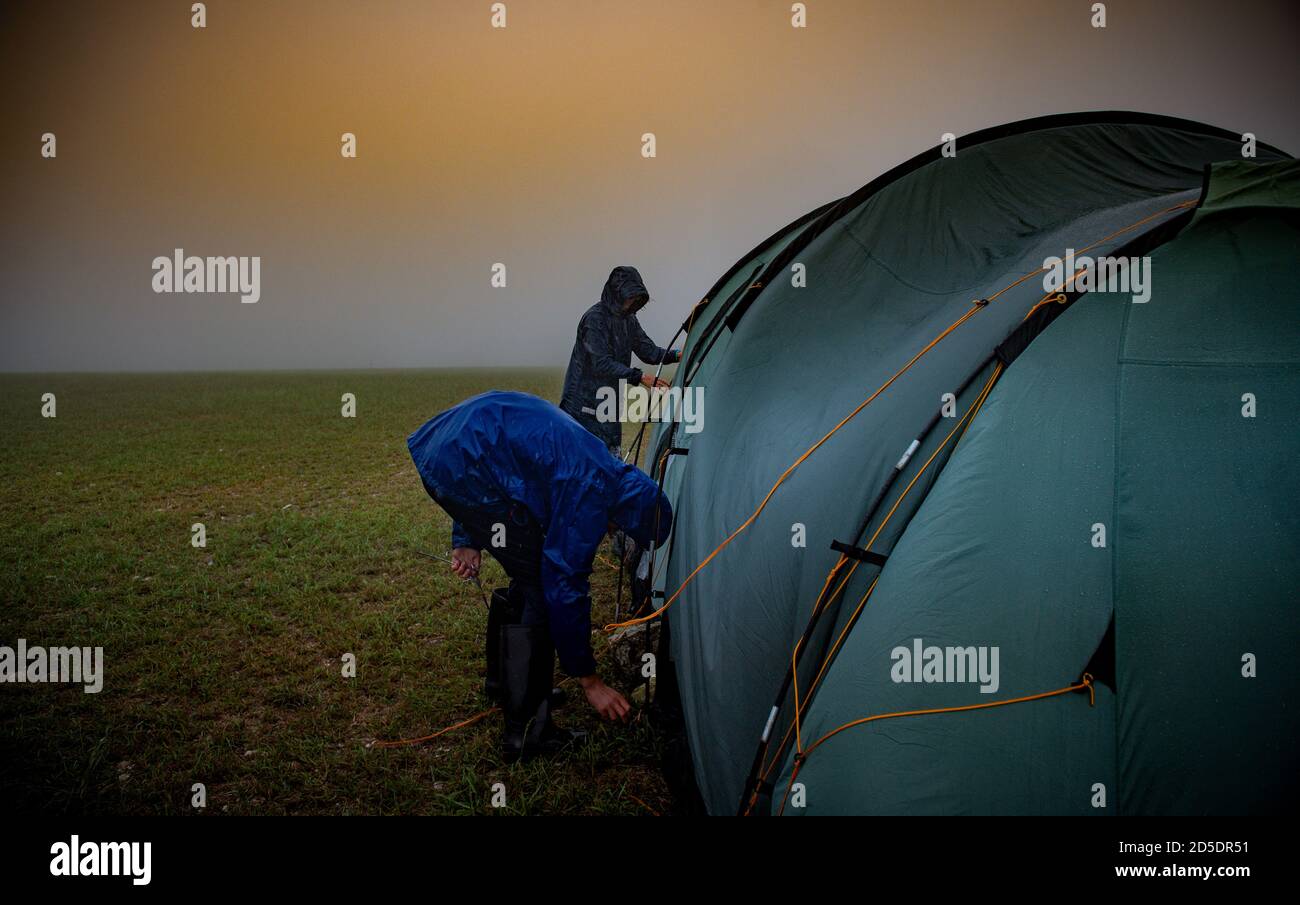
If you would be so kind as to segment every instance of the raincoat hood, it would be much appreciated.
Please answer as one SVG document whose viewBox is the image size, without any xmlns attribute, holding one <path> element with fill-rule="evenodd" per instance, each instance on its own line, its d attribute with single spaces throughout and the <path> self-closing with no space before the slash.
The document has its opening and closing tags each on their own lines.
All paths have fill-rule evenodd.
<svg viewBox="0 0 1300 905">
<path fill-rule="evenodd" d="M 672 527 L 673 515 L 671 504 L 650 477 L 633 466 L 627 466 L 627 470 L 621 476 L 616 500 L 610 512 L 610 519 L 643 548 L 662 545 L 666 541 Z"/>
<path fill-rule="evenodd" d="M 601 304 L 613 313 L 625 317 L 624 303 L 629 299 L 639 296 L 648 297 L 649 293 L 637 269 L 626 265 L 619 265 L 612 270 L 602 291 Z"/>
</svg>

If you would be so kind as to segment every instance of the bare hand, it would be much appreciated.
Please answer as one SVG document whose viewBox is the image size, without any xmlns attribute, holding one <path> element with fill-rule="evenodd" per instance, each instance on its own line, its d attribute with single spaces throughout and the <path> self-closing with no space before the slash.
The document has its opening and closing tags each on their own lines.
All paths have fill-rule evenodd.
<svg viewBox="0 0 1300 905">
<path fill-rule="evenodd" d="M 626 721 L 631 708 L 624 696 L 604 683 L 598 675 L 593 674 L 580 679 L 585 694 L 590 705 L 606 720 Z"/>
<path fill-rule="evenodd" d="M 663 380 L 649 373 L 643 373 L 640 380 L 641 384 L 649 388 L 669 388 L 670 384 Z"/>
<path fill-rule="evenodd" d="M 472 548 L 460 547 L 453 550 L 451 555 L 453 572 L 462 579 L 470 579 L 478 576 L 481 563 L 481 552 Z"/>
</svg>

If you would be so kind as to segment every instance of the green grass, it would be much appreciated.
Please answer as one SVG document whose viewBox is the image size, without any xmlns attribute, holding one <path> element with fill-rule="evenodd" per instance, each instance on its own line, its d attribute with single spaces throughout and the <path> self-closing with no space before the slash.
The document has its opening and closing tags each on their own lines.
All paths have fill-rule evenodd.
<svg viewBox="0 0 1300 905">
<path fill-rule="evenodd" d="M 557 399 L 559 372 L 515 370 L 143 375 L 0 375 L 0 412 L 5 434 L 0 459 L 0 644 L 103 646 L 105 689 L 95 696 L 69 685 L 0 685 L 0 803 L 21 812 L 189 814 L 192 783 L 207 785 L 207 813 L 635 814 L 668 809 L 668 792 L 656 769 L 658 745 L 643 716 L 627 727 L 601 726 L 575 687 L 558 721 L 592 730 L 587 747 L 552 762 L 505 766 L 496 755 L 499 716 L 412 748 L 372 749 L 366 741 L 424 735 L 481 711 L 483 604 L 476 590 L 412 549 L 447 551 L 449 521 L 425 494 L 405 447 L 405 437 L 431 415 L 488 388 L 518 389 Z M 599 559 L 593 581 L 596 625 L 612 613 L 615 577 Z M 499 565 L 485 558 L 485 586 L 505 584 Z M 56 393 L 58 418 L 41 418 L 41 395 Z M 344 392 L 357 395 L 357 418 L 340 417 Z M 507 808 L 490 807 L 491 786 L 505 783 Z M 191 546 L 191 524 L 206 525 L 207 548 Z M 357 678 L 343 678 L 341 657 L 356 654 Z"/>
</svg>

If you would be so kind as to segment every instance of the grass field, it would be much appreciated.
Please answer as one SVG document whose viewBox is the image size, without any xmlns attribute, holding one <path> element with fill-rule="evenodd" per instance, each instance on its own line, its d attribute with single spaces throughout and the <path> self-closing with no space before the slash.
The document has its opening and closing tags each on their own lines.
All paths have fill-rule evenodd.
<svg viewBox="0 0 1300 905">
<path fill-rule="evenodd" d="M 206 785 L 208 813 L 634 814 L 668 810 L 667 792 L 657 770 L 657 740 L 643 717 L 623 728 L 600 725 L 576 688 L 558 721 L 592 729 L 589 745 L 557 761 L 505 766 L 496 755 L 497 715 L 416 748 L 367 749 L 368 740 L 422 736 L 481 711 L 483 604 L 474 586 L 457 583 L 442 564 L 414 555 L 415 548 L 444 553 L 449 545 L 447 519 L 425 494 L 405 447 L 405 437 L 428 417 L 470 395 L 491 388 L 518 389 L 557 399 L 561 373 L 517 370 L 143 375 L 0 375 L 4 443 L 0 458 L 0 644 L 103 646 L 106 684 L 98 695 L 70 685 L 0 685 L 0 802 L 6 812 L 193 814 L 191 786 Z M 612 608 L 615 573 L 598 559 L 592 586 L 598 625 Z M 485 557 L 484 585 L 505 584 L 499 566 Z M 57 418 L 40 417 L 43 393 L 56 394 Z M 506 808 L 490 807 L 491 785 L 505 783 Z M 191 546 L 191 525 L 206 525 L 207 548 Z M 340 416 L 342 394 L 356 395 L 356 418 Z M 343 678 L 341 657 L 356 654 L 357 678 Z"/>
</svg>

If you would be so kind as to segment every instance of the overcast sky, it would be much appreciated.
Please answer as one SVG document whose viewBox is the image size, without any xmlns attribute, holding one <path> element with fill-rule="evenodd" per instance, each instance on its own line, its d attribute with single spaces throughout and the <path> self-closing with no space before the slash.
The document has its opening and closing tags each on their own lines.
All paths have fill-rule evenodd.
<svg viewBox="0 0 1300 905">
<path fill-rule="evenodd" d="M 577 322 L 617 263 L 639 267 L 656 301 L 641 317 L 650 334 L 665 343 L 696 300 L 734 260 L 781 225 L 953 134 L 1037 115 L 1084 110 L 1129 109 L 1199 119 L 1300 152 L 1300 2 L 1110 2 L 1105 29 L 1090 27 L 1092 1 L 807 0 L 807 29 L 791 28 L 789 0 L 507 0 L 507 28 L 493 29 L 489 2 L 357 2 L 222 0 L 207 3 L 207 28 L 192 28 L 190 2 L 43 2 L 0 11 L 5 126 L 1 140 L 0 370 L 148 370 L 565 365 Z M 261 298 L 245 305 L 233 294 L 156 294 L 151 261 L 178 248 L 188 254 L 261 256 Z M 339 154 L 344 131 L 357 135 L 357 158 Z M 506 264 L 507 287 L 491 287 L 492 265 Z M 45 132 L 55 133 L 57 157 L 40 156 Z M 654 132 L 657 157 L 643 158 L 641 137 Z"/>
</svg>

